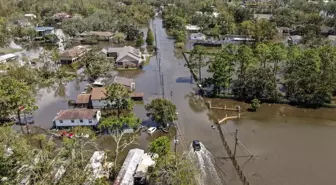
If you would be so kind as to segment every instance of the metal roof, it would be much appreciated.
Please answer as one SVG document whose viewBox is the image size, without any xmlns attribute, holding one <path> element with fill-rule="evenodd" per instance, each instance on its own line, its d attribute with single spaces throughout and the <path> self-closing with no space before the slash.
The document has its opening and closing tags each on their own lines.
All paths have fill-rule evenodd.
<svg viewBox="0 0 336 185">
<path fill-rule="evenodd" d="M 8 59 L 10 59 L 18 56 L 14 54 L 7 54 L 5 55 L 0 56 L 0 61 L 4 61 Z"/>
<path fill-rule="evenodd" d="M 71 109 L 67 110 L 61 110 L 58 114 L 54 119 L 55 120 L 67 120 L 84 119 L 93 119 L 96 114 L 96 112 L 99 110 L 93 109 Z"/>
<path fill-rule="evenodd" d="M 36 31 L 43 31 L 54 30 L 54 27 L 36 27 L 36 29 L 35 27 Z"/>
</svg>

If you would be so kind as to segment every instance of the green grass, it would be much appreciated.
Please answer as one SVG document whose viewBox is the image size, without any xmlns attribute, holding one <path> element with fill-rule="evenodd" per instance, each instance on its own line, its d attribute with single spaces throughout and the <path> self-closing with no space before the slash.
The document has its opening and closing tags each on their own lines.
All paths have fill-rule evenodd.
<svg viewBox="0 0 336 185">
<path fill-rule="evenodd" d="M 0 54 L 7 54 L 17 52 L 22 50 L 20 49 L 6 48 L 0 48 Z"/>
</svg>

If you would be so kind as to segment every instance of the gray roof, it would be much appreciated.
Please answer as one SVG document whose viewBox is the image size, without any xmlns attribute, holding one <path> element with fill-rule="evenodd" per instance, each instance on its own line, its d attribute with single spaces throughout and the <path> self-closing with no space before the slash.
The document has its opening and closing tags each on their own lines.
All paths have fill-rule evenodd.
<svg viewBox="0 0 336 185">
<path fill-rule="evenodd" d="M 140 50 L 135 48 L 131 46 L 124 46 L 126 47 L 116 48 L 109 48 L 107 49 L 107 53 L 114 53 L 114 52 L 118 53 L 118 56 L 116 60 L 117 61 L 121 59 L 127 55 L 137 60 L 141 60 L 141 54 Z"/>
<path fill-rule="evenodd" d="M 292 35 L 294 36 L 289 36 L 289 39 L 294 40 L 296 40 L 297 41 L 302 39 L 302 36 L 298 35 Z"/>
<path fill-rule="evenodd" d="M 114 83 L 116 83 L 121 84 L 125 86 L 130 87 L 132 86 L 132 83 L 134 83 L 134 79 L 123 77 L 119 76 L 115 76 L 113 82 Z"/>
<path fill-rule="evenodd" d="M 202 33 L 193 33 L 192 32 L 191 37 L 201 37 L 206 36 Z"/>
<path fill-rule="evenodd" d="M 271 14 L 254 14 L 254 18 L 259 19 L 263 19 L 270 20 L 271 19 L 273 15 Z"/>
</svg>

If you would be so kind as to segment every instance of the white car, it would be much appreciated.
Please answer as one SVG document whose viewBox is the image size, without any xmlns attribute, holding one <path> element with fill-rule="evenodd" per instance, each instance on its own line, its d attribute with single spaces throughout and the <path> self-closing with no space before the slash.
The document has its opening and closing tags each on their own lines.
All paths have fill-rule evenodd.
<svg viewBox="0 0 336 185">
<path fill-rule="evenodd" d="M 146 131 L 150 134 L 152 134 L 158 129 L 155 127 L 151 127 Z"/>
</svg>

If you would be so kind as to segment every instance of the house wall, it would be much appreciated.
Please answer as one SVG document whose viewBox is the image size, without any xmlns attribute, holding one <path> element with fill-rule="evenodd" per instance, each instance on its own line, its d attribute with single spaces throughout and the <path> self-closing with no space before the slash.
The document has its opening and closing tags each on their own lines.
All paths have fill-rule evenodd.
<svg viewBox="0 0 336 185">
<path fill-rule="evenodd" d="M 98 109 L 105 108 L 109 105 L 111 105 L 110 101 L 106 100 L 91 100 L 92 104 L 92 106 L 94 109 Z"/>
<path fill-rule="evenodd" d="M 96 126 L 101 118 L 101 112 L 99 111 L 97 111 L 96 116 L 97 117 L 92 119 L 92 120 L 87 119 L 83 119 L 81 123 L 81 121 L 80 119 L 68 120 L 54 120 L 54 125 L 57 127 L 61 127 L 78 126 Z M 91 121 L 91 124 L 90 122 Z"/>
<path fill-rule="evenodd" d="M 55 126 L 57 127 L 61 127 L 78 126 L 96 126 L 98 122 L 97 121 L 96 119 L 93 119 L 91 123 L 89 123 L 89 120 L 85 119 L 81 123 L 79 119 L 75 119 L 75 120 L 55 120 Z M 60 122 L 62 121 L 62 123 Z"/>
<path fill-rule="evenodd" d="M 140 61 L 139 61 L 131 57 L 127 56 L 124 57 L 117 61 L 117 67 L 136 67 L 142 62 Z M 123 63 L 123 65 L 119 65 L 119 63 Z"/>
<path fill-rule="evenodd" d="M 107 52 L 107 57 L 110 57 L 117 58 L 118 54 L 117 52 Z"/>
</svg>

